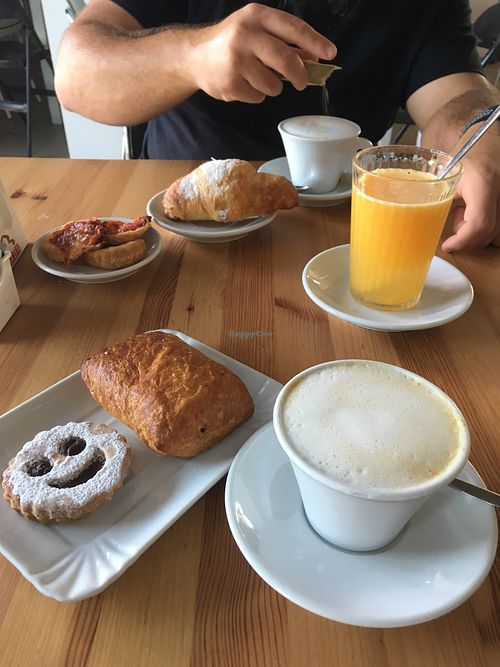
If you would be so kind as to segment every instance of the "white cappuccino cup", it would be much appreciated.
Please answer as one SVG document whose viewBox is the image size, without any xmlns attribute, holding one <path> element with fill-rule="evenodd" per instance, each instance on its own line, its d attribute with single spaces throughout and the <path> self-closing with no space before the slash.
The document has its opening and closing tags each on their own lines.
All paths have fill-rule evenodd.
<svg viewBox="0 0 500 667">
<path fill-rule="evenodd" d="M 425 379 L 401 368 L 380 362 L 360 360 L 339 360 L 318 365 L 303 371 L 285 385 L 278 396 L 274 407 L 273 422 L 278 441 L 290 460 L 299 488 L 306 516 L 313 529 L 325 539 L 337 546 L 356 551 L 369 551 L 383 547 L 393 540 L 427 499 L 454 479 L 466 463 L 470 448 L 469 433 L 464 419 L 457 406 L 445 393 Z"/>
<path fill-rule="evenodd" d="M 341 118 L 321 115 L 307 115 L 285 119 L 279 123 L 278 128 L 283 142 L 292 181 L 295 186 L 307 186 L 308 193 L 318 194 L 331 192 L 335 189 L 342 174 L 351 171 L 351 163 L 354 153 L 360 149 L 369 147 L 373 144 L 366 138 L 359 137 L 361 130 L 360 126 L 349 120 Z"/>
</svg>

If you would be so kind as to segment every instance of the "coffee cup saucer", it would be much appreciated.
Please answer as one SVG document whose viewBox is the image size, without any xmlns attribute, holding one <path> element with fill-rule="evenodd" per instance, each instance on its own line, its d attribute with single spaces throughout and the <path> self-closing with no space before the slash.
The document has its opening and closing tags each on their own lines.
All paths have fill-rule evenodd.
<svg viewBox="0 0 500 667">
<path fill-rule="evenodd" d="M 326 618 L 351 625 L 386 628 L 413 625 L 442 616 L 462 604 L 476 591 L 487 576 L 494 559 L 498 537 L 495 510 L 488 505 L 447 487 L 430 498 L 391 544 L 376 552 L 355 553 L 336 548 L 318 536 L 309 524 L 303 511 L 298 487 L 289 461 L 279 445 L 271 421 L 254 434 L 245 444 L 234 459 L 227 478 L 225 498 L 226 511 L 231 532 L 244 557 L 260 577 L 280 594 L 301 607 Z M 484 485 L 476 470 L 468 462 L 459 477 L 476 484 Z"/>
<path fill-rule="evenodd" d="M 324 207 L 331 206 L 342 203 L 350 198 L 352 189 L 351 184 L 351 173 L 344 173 L 341 178 L 337 186 L 333 191 L 322 194 L 315 194 L 299 192 L 299 199 L 300 205 L 308 207 Z M 269 173 L 285 176 L 289 180 L 291 180 L 290 172 L 286 155 L 269 161 L 260 166 L 258 172 Z"/>
<path fill-rule="evenodd" d="M 382 311 L 369 308 L 357 302 L 351 295 L 348 282 L 350 244 L 329 248 L 314 257 L 305 265 L 302 276 L 303 287 L 313 302 L 329 314 L 361 327 L 377 331 L 396 332 L 426 329 L 444 325 L 456 319 L 465 313 L 472 304 L 474 293 L 472 285 L 466 276 L 450 263 L 438 257 L 433 258 L 419 303 L 411 309 L 404 311 Z"/>
</svg>

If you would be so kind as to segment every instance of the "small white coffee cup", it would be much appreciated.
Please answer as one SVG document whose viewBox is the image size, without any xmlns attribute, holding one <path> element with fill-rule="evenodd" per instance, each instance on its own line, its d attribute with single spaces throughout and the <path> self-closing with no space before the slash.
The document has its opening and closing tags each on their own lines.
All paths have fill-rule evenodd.
<svg viewBox="0 0 500 667">
<path fill-rule="evenodd" d="M 461 471 L 469 456 L 470 440 L 467 425 L 457 406 L 444 392 L 423 378 L 399 367 L 379 362 L 360 360 L 339 360 L 318 365 L 301 372 L 285 385 L 276 399 L 273 416 L 274 429 L 280 445 L 290 460 L 299 488 L 306 516 L 313 529 L 326 540 L 340 547 L 356 551 L 371 551 L 385 546 L 395 538 L 413 515 L 431 495 L 443 488 Z"/>
<path fill-rule="evenodd" d="M 283 142 L 293 184 L 297 186 L 307 186 L 307 193 L 318 194 L 334 191 L 343 172 L 351 172 L 352 155 L 359 149 L 370 147 L 372 143 L 366 138 L 359 137 L 361 130 L 360 126 L 349 120 L 341 118 L 321 115 L 306 115 L 285 119 L 279 123 L 278 128 Z"/>
</svg>

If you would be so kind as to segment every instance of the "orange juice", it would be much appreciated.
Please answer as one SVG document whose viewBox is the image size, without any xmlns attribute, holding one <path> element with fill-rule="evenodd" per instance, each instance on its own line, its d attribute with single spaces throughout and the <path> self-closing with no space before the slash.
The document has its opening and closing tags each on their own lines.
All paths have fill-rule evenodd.
<svg viewBox="0 0 500 667">
<path fill-rule="evenodd" d="M 446 182 L 436 180 L 436 175 L 411 169 L 393 168 L 380 168 L 370 172 L 366 171 L 354 182 L 352 194 L 350 268 L 350 288 L 353 296 L 368 306 L 381 309 L 396 310 L 410 308 L 418 301 L 452 201 L 452 194 Z"/>
</svg>

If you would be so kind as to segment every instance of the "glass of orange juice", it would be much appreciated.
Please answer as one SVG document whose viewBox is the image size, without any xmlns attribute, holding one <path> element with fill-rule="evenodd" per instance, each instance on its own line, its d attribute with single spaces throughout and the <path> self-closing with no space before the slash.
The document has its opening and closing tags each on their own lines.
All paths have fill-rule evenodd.
<svg viewBox="0 0 500 667">
<path fill-rule="evenodd" d="M 462 170 L 461 164 L 457 164 L 445 178 L 437 179 L 452 157 L 440 151 L 413 146 L 396 145 L 368 148 L 360 151 L 353 157 L 353 184 L 352 193 L 349 284 L 352 295 L 367 307 L 384 310 L 404 310 L 413 307 L 419 300 L 428 270 L 440 238 Z"/>
</svg>

